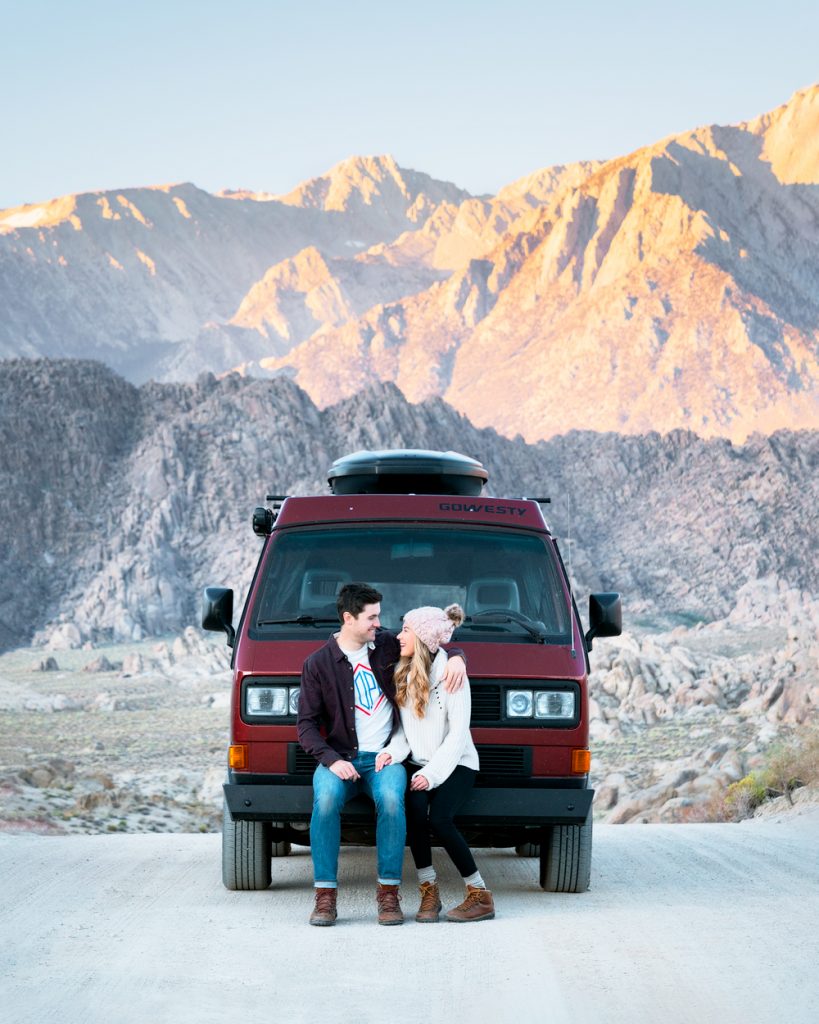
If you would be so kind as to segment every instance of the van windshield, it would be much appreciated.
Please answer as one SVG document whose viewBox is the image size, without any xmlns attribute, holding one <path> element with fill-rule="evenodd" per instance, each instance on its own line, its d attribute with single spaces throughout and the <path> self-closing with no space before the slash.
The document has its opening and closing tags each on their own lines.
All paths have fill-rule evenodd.
<svg viewBox="0 0 819 1024">
<path fill-rule="evenodd" d="M 338 627 L 336 596 L 346 582 L 367 582 L 383 594 L 381 620 L 383 627 L 400 631 L 402 616 L 409 609 L 424 605 L 445 606 L 456 601 L 465 609 L 466 621 L 456 632 L 455 639 L 485 642 L 537 642 L 568 644 L 570 627 L 567 598 L 548 538 L 537 534 L 463 526 L 358 526 L 287 529 L 272 538 L 273 547 L 250 614 L 249 631 L 254 639 L 304 638 L 318 631 L 326 637 Z"/>
</svg>

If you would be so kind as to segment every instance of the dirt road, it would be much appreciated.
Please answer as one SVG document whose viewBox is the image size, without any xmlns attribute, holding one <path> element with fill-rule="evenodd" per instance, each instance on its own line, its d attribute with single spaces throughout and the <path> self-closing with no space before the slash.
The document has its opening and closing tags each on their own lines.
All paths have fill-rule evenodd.
<svg viewBox="0 0 819 1024">
<path fill-rule="evenodd" d="M 0 974 L 4 1020 L 18 1024 L 144 1024 L 150 1022 L 346 1022 L 562 1022 L 771 1024 L 786 1018 L 790 1024 L 819 1021 L 819 809 L 784 819 L 735 825 L 605 826 L 596 829 L 592 892 L 582 895 L 550 895 L 537 888 L 535 861 L 518 859 L 512 851 L 478 851 L 479 866 L 496 895 L 498 918 L 479 924 L 380 928 L 373 922 L 373 851 L 343 850 L 339 924 L 332 930 L 307 926 L 311 878 L 308 850 L 274 862 L 274 887 L 263 893 L 229 893 L 221 887 L 217 835 L 0 836 L 0 883 L 2 887 Z M 441 872 L 446 900 L 454 903 L 459 883 L 451 870 Z M 414 888 L 405 886 L 405 910 L 415 910 Z"/>
</svg>

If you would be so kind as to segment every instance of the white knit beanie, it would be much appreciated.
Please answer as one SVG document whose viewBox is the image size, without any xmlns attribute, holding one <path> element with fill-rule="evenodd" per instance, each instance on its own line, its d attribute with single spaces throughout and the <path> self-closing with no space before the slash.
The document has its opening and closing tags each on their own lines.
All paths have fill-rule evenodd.
<svg viewBox="0 0 819 1024">
<path fill-rule="evenodd" d="M 441 644 L 449 641 L 455 628 L 464 621 L 464 610 L 457 604 L 453 604 L 444 609 L 432 606 L 424 606 L 408 611 L 402 619 L 433 654 L 437 652 Z"/>
</svg>

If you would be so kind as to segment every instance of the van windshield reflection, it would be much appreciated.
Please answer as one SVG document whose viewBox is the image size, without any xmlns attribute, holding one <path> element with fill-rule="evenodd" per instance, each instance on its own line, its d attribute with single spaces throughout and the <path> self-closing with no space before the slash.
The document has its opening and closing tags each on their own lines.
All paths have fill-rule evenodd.
<svg viewBox="0 0 819 1024">
<path fill-rule="evenodd" d="M 463 606 L 467 618 L 454 637 L 481 642 L 510 642 L 564 644 L 569 642 L 569 620 L 567 597 L 548 538 L 516 531 L 458 526 L 380 526 L 363 528 L 359 525 L 288 529 L 271 539 L 273 548 L 265 562 L 265 576 L 251 613 L 251 636 L 257 639 L 281 639 L 283 635 L 300 636 L 338 624 L 336 597 L 345 582 L 367 582 L 383 594 L 381 620 L 383 627 L 398 631 L 405 611 L 423 605 L 445 606 L 455 601 Z"/>
</svg>

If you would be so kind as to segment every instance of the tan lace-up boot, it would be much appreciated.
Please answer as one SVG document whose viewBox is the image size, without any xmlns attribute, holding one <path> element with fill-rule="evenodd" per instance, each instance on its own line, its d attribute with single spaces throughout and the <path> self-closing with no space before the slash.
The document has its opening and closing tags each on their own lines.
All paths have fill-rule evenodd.
<svg viewBox="0 0 819 1024">
<path fill-rule="evenodd" d="M 455 922 L 465 922 L 483 920 L 494 918 L 495 911 L 492 893 L 489 890 L 467 885 L 466 897 L 462 903 L 446 913 L 447 920 Z"/>
<path fill-rule="evenodd" d="M 315 905 L 309 920 L 310 925 L 323 926 L 334 926 L 337 916 L 336 902 L 337 898 L 337 890 L 333 888 L 315 888 Z"/>
<path fill-rule="evenodd" d="M 383 885 L 379 883 L 376 894 L 378 913 L 378 924 L 383 925 L 398 925 L 403 924 L 404 918 L 400 905 L 399 887 L 395 885 Z"/>
<path fill-rule="evenodd" d="M 420 923 L 434 923 L 439 921 L 439 914 L 442 908 L 437 882 L 425 882 L 420 884 L 420 891 L 421 901 L 419 909 L 415 916 L 415 920 Z"/>
</svg>

